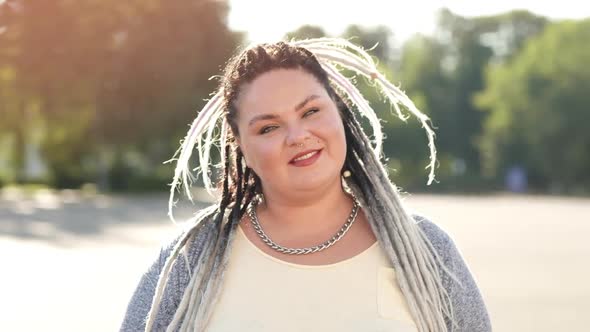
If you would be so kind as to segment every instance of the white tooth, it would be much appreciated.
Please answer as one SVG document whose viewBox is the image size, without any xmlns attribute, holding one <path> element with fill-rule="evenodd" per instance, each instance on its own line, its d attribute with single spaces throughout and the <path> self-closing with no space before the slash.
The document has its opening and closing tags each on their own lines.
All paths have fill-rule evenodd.
<svg viewBox="0 0 590 332">
<path fill-rule="evenodd" d="M 298 161 L 302 160 L 307 159 L 314 155 L 317 151 L 312 151 L 314 152 L 311 152 L 295 159 L 294 160 L 294 161 Z"/>
</svg>

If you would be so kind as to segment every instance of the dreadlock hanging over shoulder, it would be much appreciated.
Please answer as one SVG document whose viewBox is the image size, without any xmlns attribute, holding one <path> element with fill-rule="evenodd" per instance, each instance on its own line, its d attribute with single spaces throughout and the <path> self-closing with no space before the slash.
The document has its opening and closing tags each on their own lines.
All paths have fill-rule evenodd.
<svg viewBox="0 0 590 332">
<path fill-rule="evenodd" d="M 196 216 L 190 226 L 173 247 L 162 269 L 146 324 L 146 332 L 152 329 L 173 264 L 182 256 L 193 239 L 208 224 L 208 234 L 199 259 L 190 272 L 190 280 L 167 331 L 203 331 L 219 293 L 232 241 L 238 224 L 249 205 L 260 190 L 260 179 L 246 165 L 242 154 L 234 140 L 238 133 L 235 102 L 242 85 L 251 82 L 261 74 L 277 68 L 287 69 L 300 68 L 310 73 L 321 83 L 338 106 L 344 126 L 347 146 L 345 166 L 353 174 L 346 182 L 359 200 L 374 233 L 394 267 L 399 284 L 419 331 L 446 331 L 454 322 L 451 302 L 442 282 L 444 274 L 450 275 L 431 244 L 403 205 L 397 188 L 389 179 L 382 161 L 382 144 L 383 136 L 379 118 L 359 91 L 339 70 L 344 69 L 350 70 L 375 82 L 377 88 L 392 105 L 400 119 L 405 120 L 402 108 L 418 118 L 427 134 L 430 157 L 428 185 L 433 181 L 436 158 L 434 135 L 427 116 L 420 112 L 404 93 L 379 73 L 373 60 L 363 49 L 343 39 L 322 38 L 306 40 L 253 45 L 245 49 L 229 62 L 219 87 L 195 119 L 174 158 L 176 166 L 170 191 L 169 216 L 173 220 L 174 197 L 177 190 L 183 188 L 187 197 L 192 201 L 191 187 L 195 178 L 189 162 L 196 145 L 200 165 L 196 169 L 209 193 L 217 199 L 217 203 Z M 371 125 L 373 140 L 369 139 L 357 119 L 357 115 L 366 117 Z M 214 147 L 220 150 L 220 160 L 216 163 L 212 162 L 211 152 Z M 212 173 L 220 175 L 212 180 Z"/>
</svg>

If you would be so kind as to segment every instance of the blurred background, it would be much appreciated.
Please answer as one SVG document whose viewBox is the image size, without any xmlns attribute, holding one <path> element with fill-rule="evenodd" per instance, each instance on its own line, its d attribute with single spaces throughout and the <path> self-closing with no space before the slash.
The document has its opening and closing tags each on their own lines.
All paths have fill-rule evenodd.
<svg viewBox="0 0 590 332">
<path fill-rule="evenodd" d="M 556 2 L 524 0 L 486 2 L 417 0 L 409 3 L 370 0 L 338 5 L 329 1 L 113 0 L 44 1 L 0 0 L 0 258 L 3 268 L 0 278 L 0 331 L 116 331 L 134 287 L 162 244 L 178 230 L 166 217 L 168 187 L 174 171 L 171 159 L 193 118 L 217 85 L 215 77 L 232 54 L 248 43 L 323 36 L 344 37 L 370 50 L 388 78 L 401 87 L 434 122 L 438 155 L 437 182 L 427 187 L 428 146 L 425 132 L 413 118 L 401 122 L 364 78 L 356 79 L 359 87 L 383 121 L 386 138 L 384 149 L 391 178 L 405 193 L 408 206 L 430 217 L 452 235 L 479 282 L 496 331 L 588 331 L 590 306 L 589 266 L 590 196 L 590 4 L 567 0 Z M 208 200 L 198 188 L 198 204 L 179 203 L 179 219 L 190 216 Z"/>
</svg>

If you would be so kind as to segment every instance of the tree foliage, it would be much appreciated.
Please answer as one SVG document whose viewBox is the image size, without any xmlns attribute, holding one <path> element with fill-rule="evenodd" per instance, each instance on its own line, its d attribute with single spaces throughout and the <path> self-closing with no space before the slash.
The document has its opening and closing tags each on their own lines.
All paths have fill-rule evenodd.
<svg viewBox="0 0 590 332">
<path fill-rule="evenodd" d="M 503 63 L 519 52 L 526 40 L 541 32 L 547 20 L 524 11 L 518 11 L 487 17 L 468 18 L 456 15 L 446 9 L 439 12 L 438 30 L 433 37 L 416 35 L 404 44 L 398 65 L 399 78 L 405 91 L 417 102 L 420 109 L 430 116 L 437 131 L 436 142 L 439 154 L 440 168 L 437 172 L 442 183 L 458 183 L 462 181 L 476 181 L 460 185 L 466 188 L 470 186 L 481 187 L 482 158 L 478 141 L 486 115 L 473 101 L 474 96 L 485 87 L 485 68 L 491 63 Z M 427 165 L 427 155 L 423 155 L 423 161 L 415 165 Z"/>
<path fill-rule="evenodd" d="M 320 38 L 329 36 L 322 27 L 313 25 L 303 25 L 295 30 L 287 33 L 284 38 L 287 40 L 294 40 L 292 39 L 298 40 L 303 39 Z"/>
<path fill-rule="evenodd" d="M 8 0 L 0 8 L 3 30 L 0 43 L 0 69 L 14 76 L 10 81 L 11 88 L 17 92 L 0 100 L 0 108 L 10 123 L 10 134 L 19 142 L 31 140 L 30 132 L 42 132 L 42 154 L 51 171 L 54 184 L 67 186 L 94 177 L 101 167 L 111 168 L 117 165 L 117 160 L 135 152 L 136 162 L 148 173 L 171 156 L 194 114 L 217 82 L 207 80 L 216 74 L 239 42 L 241 35 L 230 31 L 226 26 L 227 5 L 220 1 L 161 0 L 135 1 L 71 1 L 67 0 L 37 1 Z M 15 149 L 16 154 L 22 156 L 25 150 L 22 144 Z M 14 166 L 22 169 L 22 163 Z"/>
<path fill-rule="evenodd" d="M 586 127 L 590 120 L 589 108 L 590 104 L 590 70 L 586 64 L 590 56 L 590 46 L 583 41 L 590 40 L 590 20 L 565 22 L 551 24 L 543 34 L 530 40 L 523 51 L 516 56 L 508 63 L 492 67 L 488 70 L 486 90 L 477 97 L 478 104 L 482 107 L 490 110 L 490 116 L 484 127 L 481 145 L 490 173 L 514 164 L 524 165 L 532 175 L 533 185 L 539 188 L 553 187 L 568 190 L 579 190 L 590 187 L 590 177 L 587 171 L 590 167 L 590 133 Z"/>
</svg>

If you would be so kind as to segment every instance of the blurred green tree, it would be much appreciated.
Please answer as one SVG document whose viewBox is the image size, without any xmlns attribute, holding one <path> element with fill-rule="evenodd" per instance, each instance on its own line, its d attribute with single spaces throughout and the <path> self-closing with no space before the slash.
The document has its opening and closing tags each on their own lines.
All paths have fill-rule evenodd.
<svg viewBox="0 0 590 332">
<path fill-rule="evenodd" d="M 487 87 L 476 99 L 479 106 L 490 111 L 490 116 L 485 124 L 483 135 L 480 143 L 488 174 L 500 173 L 507 167 L 514 164 L 525 166 L 529 173 L 531 185 L 539 189 L 554 189 L 566 191 L 588 191 L 590 187 L 590 152 L 590 133 L 586 128 L 590 120 L 590 69 L 586 64 L 590 56 L 590 45 L 584 41 L 590 40 L 590 20 L 578 21 L 569 21 L 551 24 L 543 34 L 527 42 L 524 50 L 507 63 L 490 67 L 487 74 Z"/>
<path fill-rule="evenodd" d="M 416 102 L 418 107 L 430 116 L 437 131 L 436 142 L 439 154 L 440 168 L 438 172 L 440 181 L 449 176 L 456 176 L 450 181 L 441 181 L 456 187 L 446 189 L 477 189 L 482 185 L 481 180 L 480 150 L 477 141 L 481 133 L 485 115 L 473 101 L 473 96 L 484 88 L 484 77 L 485 69 L 490 62 L 500 63 L 506 61 L 519 52 L 525 40 L 541 32 L 547 20 L 524 11 L 517 11 L 499 15 L 484 17 L 467 18 L 453 14 L 448 10 L 441 10 L 439 14 L 438 28 L 436 34 L 432 37 L 416 35 L 404 44 L 397 67 L 402 86 Z M 415 164 L 426 165 L 428 160 Z"/>
<path fill-rule="evenodd" d="M 342 34 L 341 37 L 349 39 L 352 42 L 363 47 L 365 49 L 370 50 L 370 54 L 376 57 L 382 64 L 385 67 L 390 67 L 396 53 L 394 47 L 395 46 L 394 35 L 392 31 L 389 27 L 382 25 L 371 27 L 365 27 L 353 24 L 348 26 Z"/>
<path fill-rule="evenodd" d="M 303 25 L 295 30 L 287 33 L 284 38 L 286 40 L 290 40 L 294 39 L 298 40 L 303 39 L 319 38 L 328 36 L 324 29 L 322 27 L 313 25 Z"/>
<path fill-rule="evenodd" d="M 209 78 L 220 73 L 220 69 L 242 39 L 244 35 L 229 30 L 226 23 L 228 8 L 224 2 L 214 1 L 184 1 L 154 1 L 151 7 L 114 35 L 119 44 L 117 57 L 113 59 L 105 84 L 100 91 L 99 106 L 101 110 L 95 126 L 98 141 L 118 148 L 118 153 L 109 158 L 116 168 L 132 163 L 136 172 L 144 172 L 146 179 L 158 175 L 166 182 L 172 173 L 171 165 L 146 168 L 146 165 L 156 165 L 171 157 L 196 113 L 205 104 L 205 100 L 218 83 Z M 122 175 L 115 181 L 124 181 L 128 173 L 118 169 L 116 173 Z M 141 153 L 125 153 L 129 151 L 138 151 Z M 108 150 L 104 155 L 109 156 Z"/>
<path fill-rule="evenodd" d="M 75 186 L 100 174 L 106 179 L 111 168 L 128 163 L 123 179 L 141 173 L 153 176 L 163 161 L 171 157 L 192 118 L 216 83 L 207 79 L 219 72 L 219 68 L 230 55 L 243 35 L 229 31 L 226 22 L 228 7 L 224 1 L 157 0 L 139 1 L 68 1 L 32 2 L 20 0 L 9 0 L 0 5 L 0 71 L 13 78 L 1 80 L 3 85 L 9 85 L 14 93 L 0 95 L 0 109 L 9 119 L 6 131 L 15 141 L 15 168 L 22 169 L 25 142 L 31 139 L 31 132 L 42 132 L 41 151 L 51 171 L 53 184 L 60 186 Z"/>
</svg>

